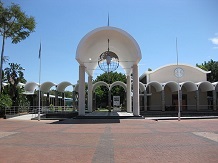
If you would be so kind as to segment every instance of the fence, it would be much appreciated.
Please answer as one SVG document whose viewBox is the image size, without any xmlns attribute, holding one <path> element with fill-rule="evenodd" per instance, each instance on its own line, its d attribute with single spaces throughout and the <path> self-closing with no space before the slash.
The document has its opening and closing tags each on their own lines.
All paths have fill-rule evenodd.
<svg viewBox="0 0 218 163">
<path fill-rule="evenodd" d="M 215 108 L 214 109 L 213 105 L 200 105 L 198 106 L 198 110 L 197 110 L 197 106 L 195 105 L 180 105 L 180 110 L 182 111 L 209 111 L 218 110 L 218 106 L 217 104 Z M 150 105 L 145 108 L 144 106 L 140 106 L 140 110 L 143 111 L 145 110 L 150 111 L 162 111 L 162 105 Z M 178 111 L 178 105 L 171 106 L 169 105 L 170 106 L 165 106 L 164 109 L 164 111 Z"/>
<path fill-rule="evenodd" d="M 5 115 L 16 115 L 33 114 L 38 114 L 39 110 L 41 114 L 52 113 L 60 113 L 73 112 L 77 111 L 77 109 L 73 107 L 59 106 L 51 106 L 47 107 L 47 106 L 40 107 L 40 110 L 38 106 L 13 106 L 9 108 L 5 108 Z"/>
</svg>

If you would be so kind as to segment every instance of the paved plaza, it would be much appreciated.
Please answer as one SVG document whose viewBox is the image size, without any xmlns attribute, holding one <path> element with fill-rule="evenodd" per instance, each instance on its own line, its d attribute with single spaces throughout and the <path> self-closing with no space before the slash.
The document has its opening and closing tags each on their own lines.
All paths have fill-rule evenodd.
<svg viewBox="0 0 218 163">
<path fill-rule="evenodd" d="M 157 120 L 159 121 L 144 119 L 70 119 L 60 121 L 46 121 L 7 119 L 0 119 L 0 163 L 39 162 L 52 162 L 101 163 L 123 163 L 134 162 L 139 163 L 152 162 L 156 163 L 163 162 L 203 163 L 218 162 L 218 119 L 206 119 L 184 120 L 179 121 L 175 120 Z"/>
</svg>

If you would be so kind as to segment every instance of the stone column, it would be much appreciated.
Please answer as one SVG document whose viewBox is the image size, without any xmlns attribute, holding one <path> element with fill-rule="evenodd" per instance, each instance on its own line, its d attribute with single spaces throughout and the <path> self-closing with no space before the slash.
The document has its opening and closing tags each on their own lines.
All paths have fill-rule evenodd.
<svg viewBox="0 0 218 163">
<path fill-rule="evenodd" d="M 93 99 L 92 94 L 92 76 L 88 76 L 88 112 L 92 112 L 92 103 Z"/>
<path fill-rule="evenodd" d="M 93 98 L 94 96 L 93 101 L 93 105 L 92 108 L 93 106 L 93 111 L 95 111 L 97 109 L 96 104 L 96 95 L 94 91 L 93 94 Z"/>
<path fill-rule="evenodd" d="M 196 110 L 199 111 L 199 90 L 197 90 L 196 93 Z"/>
<path fill-rule="evenodd" d="M 74 111 L 76 108 L 76 104 L 75 91 L 73 89 L 72 96 L 72 105 Z"/>
<path fill-rule="evenodd" d="M 147 91 L 145 89 L 144 94 L 144 111 L 147 111 Z"/>
<path fill-rule="evenodd" d="M 62 107 L 62 111 L 65 111 L 65 94 L 66 93 L 62 92 L 62 99 L 61 103 Z"/>
<path fill-rule="evenodd" d="M 111 111 L 111 90 L 109 90 L 108 93 L 108 109 L 110 113 Z"/>
<path fill-rule="evenodd" d="M 179 98 L 180 102 L 180 111 L 183 111 L 183 107 L 182 98 L 182 89 L 181 91 L 180 89 L 179 94 L 180 100 Z"/>
<path fill-rule="evenodd" d="M 59 91 L 55 90 L 55 105 L 56 109 L 58 105 L 58 92 Z"/>
<path fill-rule="evenodd" d="M 163 89 L 161 92 L 161 99 L 162 111 L 165 111 L 165 93 Z"/>
<path fill-rule="evenodd" d="M 49 91 L 47 94 L 46 101 L 46 105 L 49 106 L 50 104 Z"/>
<path fill-rule="evenodd" d="M 216 90 L 213 90 L 213 109 L 215 112 L 216 108 L 216 97 L 217 99 L 216 94 Z"/>
<path fill-rule="evenodd" d="M 79 116 L 84 116 L 85 114 L 85 66 L 81 65 L 79 67 L 79 102 L 78 106 L 79 112 Z"/>
<path fill-rule="evenodd" d="M 138 65 L 133 65 L 133 115 L 135 116 L 139 116 L 139 84 L 138 69 Z"/>
<path fill-rule="evenodd" d="M 132 112 L 132 108 L 131 95 L 131 79 L 130 75 L 127 75 L 127 90 L 126 94 L 127 92 L 126 99 L 127 112 L 131 113 Z"/>
<path fill-rule="evenodd" d="M 54 106 L 56 113 L 58 110 L 58 92 L 59 91 L 55 90 L 55 108 Z"/>
</svg>

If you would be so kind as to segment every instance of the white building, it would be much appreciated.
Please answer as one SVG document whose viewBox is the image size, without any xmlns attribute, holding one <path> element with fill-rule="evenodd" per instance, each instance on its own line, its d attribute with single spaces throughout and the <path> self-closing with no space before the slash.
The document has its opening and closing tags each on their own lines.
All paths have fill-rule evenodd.
<svg viewBox="0 0 218 163">
<path fill-rule="evenodd" d="M 216 110 L 217 97 L 216 96 L 218 88 L 217 83 L 211 83 L 207 81 L 207 74 L 210 73 L 199 68 L 183 64 L 178 65 L 168 65 L 160 68 L 153 71 L 148 71 L 141 75 L 139 81 L 140 79 L 140 88 L 141 94 L 143 91 L 143 98 L 141 95 L 141 111 L 154 111 L 158 110 L 165 111 L 176 111 L 178 108 L 178 90 L 180 90 L 180 98 L 181 110 L 186 111 L 212 110 Z"/>
</svg>

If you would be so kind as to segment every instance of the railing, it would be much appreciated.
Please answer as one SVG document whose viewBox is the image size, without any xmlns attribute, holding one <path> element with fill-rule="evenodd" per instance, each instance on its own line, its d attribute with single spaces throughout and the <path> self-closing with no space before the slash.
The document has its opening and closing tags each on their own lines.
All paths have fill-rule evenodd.
<svg viewBox="0 0 218 163">
<path fill-rule="evenodd" d="M 213 111 L 214 109 L 213 105 L 200 105 L 198 106 L 198 110 L 197 110 L 197 106 L 195 105 L 181 105 L 180 107 L 181 111 L 209 111 Z M 146 109 L 144 106 L 140 106 L 140 110 L 143 111 L 144 109 L 148 111 L 162 111 L 162 105 L 149 105 L 151 106 L 147 106 Z M 178 106 L 176 105 L 172 106 L 170 105 L 166 105 L 164 109 L 166 111 L 178 111 Z M 218 105 L 216 105 L 215 110 L 218 110 Z"/>
<path fill-rule="evenodd" d="M 5 109 L 5 115 L 20 115 L 29 114 L 33 114 L 37 115 L 39 111 L 39 107 L 37 106 L 12 106 L 14 107 L 6 108 Z M 77 108 L 66 106 L 43 106 L 41 107 L 40 108 L 40 114 L 46 114 L 51 113 L 55 114 L 55 113 L 59 114 L 63 113 L 63 114 L 77 111 Z M 181 111 L 213 111 L 214 109 L 213 105 L 199 105 L 198 110 L 197 109 L 196 105 L 181 105 Z M 152 106 L 147 106 L 146 110 L 149 111 L 162 111 L 162 106 L 160 105 L 150 105 Z M 166 106 L 165 109 L 165 111 L 178 111 L 177 108 L 178 110 L 177 106 L 172 107 L 168 106 Z M 142 106 L 140 106 L 140 110 L 143 111 L 144 111 L 144 107 Z M 218 104 L 215 109 L 218 110 Z"/>
<path fill-rule="evenodd" d="M 16 115 L 33 114 L 38 114 L 39 110 L 39 107 L 37 106 L 13 106 L 9 108 L 5 108 L 5 115 Z M 65 106 L 43 106 L 41 107 L 40 108 L 40 112 L 41 114 L 52 113 L 60 113 L 73 112 L 77 111 L 77 109 L 73 107 Z"/>
</svg>

